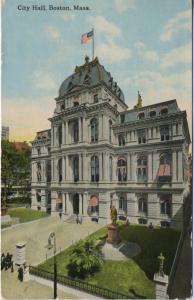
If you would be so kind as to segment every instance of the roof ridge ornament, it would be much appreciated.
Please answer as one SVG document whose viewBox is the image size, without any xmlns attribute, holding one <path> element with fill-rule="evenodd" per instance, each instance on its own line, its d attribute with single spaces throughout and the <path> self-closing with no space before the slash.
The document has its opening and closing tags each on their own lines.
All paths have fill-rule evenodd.
<svg viewBox="0 0 194 300">
<path fill-rule="evenodd" d="M 98 63 L 99 63 L 99 61 L 97 57 L 95 57 L 91 62 L 88 56 L 86 54 L 85 58 L 85 62 L 84 64 L 80 66 L 76 66 L 75 68 L 75 72 L 77 73 L 83 70 L 89 68 L 87 67 L 92 66 Z"/>
<path fill-rule="evenodd" d="M 136 108 L 137 109 L 142 108 L 142 98 L 138 90 L 138 98 L 137 103 L 134 107 L 134 110 Z"/>
</svg>

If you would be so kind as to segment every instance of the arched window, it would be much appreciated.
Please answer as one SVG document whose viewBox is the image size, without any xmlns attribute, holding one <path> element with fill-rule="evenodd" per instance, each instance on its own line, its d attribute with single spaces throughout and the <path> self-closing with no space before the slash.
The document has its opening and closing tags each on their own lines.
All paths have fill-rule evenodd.
<svg viewBox="0 0 194 300">
<path fill-rule="evenodd" d="M 79 127 L 78 120 L 74 120 L 76 121 L 73 121 L 72 125 L 73 135 L 73 142 L 76 143 L 79 141 Z"/>
<path fill-rule="evenodd" d="M 111 155 L 109 158 L 109 169 L 110 181 L 112 181 L 112 174 L 113 176 L 112 172 L 113 174 L 113 168 L 112 164 L 113 164 Z"/>
<path fill-rule="evenodd" d="M 170 216 L 171 214 L 171 195 L 161 195 L 159 196 L 160 200 L 160 213 L 163 214 Z"/>
<path fill-rule="evenodd" d="M 160 114 L 163 115 L 169 114 L 168 113 L 168 107 L 164 107 L 162 108 L 161 109 Z"/>
<path fill-rule="evenodd" d="M 152 118 L 156 116 L 156 111 L 155 110 L 151 110 L 150 113 L 150 117 Z"/>
<path fill-rule="evenodd" d="M 79 157 L 77 156 L 76 155 L 73 159 L 73 170 L 74 182 L 80 181 L 79 180 Z"/>
<path fill-rule="evenodd" d="M 143 213 L 147 213 L 147 199 L 143 198 L 145 197 L 140 197 L 138 200 L 138 212 Z"/>
<path fill-rule="evenodd" d="M 74 103 L 73 101 L 73 106 L 75 107 L 79 106 L 79 102 L 75 101 Z"/>
<path fill-rule="evenodd" d="M 60 125 L 59 124 L 57 133 L 58 135 L 58 145 L 60 146 L 62 143 L 62 125 Z"/>
<path fill-rule="evenodd" d="M 137 159 L 137 178 L 138 182 L 143 182 L 147 181 L 147 158 L 144 154 L 140 154 Z"/>
<path fill-rule="evenodd" d="M 140 112 L 138 116 L 139 120 L 145 119 L 145 114 L 146 113 L 142 112 L 141 113 Z"/>
<path fill-rule="evenodd" d="M 41 202 L 41 190 L 37 190 L 36 193 L 36 198 L 37 202 Z"/>
<path fill-rule="evenodd" d="M 113 121 L 109 120 L 109 141 L 111 144 L 112 140 L 112 122 Z"/>
<path fill-rule="evenodd" d="M 91 162 L 91 181 L 94 182 L 98 182 L 99 180 L 99 159 L 95 154 L 93 157 L 92 155 Z"/>
<path fill-rule="evenodd" d="M 39 161 L 37 164 L 37 181 L 40 182 L 41 180 L 41 164 Z"/>
<path fill-rule="evenodd" d="M 171 154 L 166 152 L 167 153 L 161 153 L 159 159 L 159 167 L 157 175 L 159 181 L 162 182 L 167 182 L 171 181 Z"/>
<path fill-rule="evenodd" d="M 96 118 L 93 118 L 90 123 L 91 127 L 91 142 L 97 142 L 98 140 L 98 122 Z"/>
<path fill-rule="evenodd" d="M 61 182 L 62 180 L 62 159 L 61 157 L 58 161 L 57 170 L 58 168 L 58 181 Z"/>
<path fill-rule="evenodd" d="M 125 158 L 119 158 L 117 164 L 117 169 L 118 181 L 126 181 L 127 179 L 127 163 Z"/>
<path fill-rule="evenodd" d="M 63 208 L 62 193 L 60 192 L 57 193 L 56 206 L 56 211 L 57 211 L 61 212 Z"/>
</svg>

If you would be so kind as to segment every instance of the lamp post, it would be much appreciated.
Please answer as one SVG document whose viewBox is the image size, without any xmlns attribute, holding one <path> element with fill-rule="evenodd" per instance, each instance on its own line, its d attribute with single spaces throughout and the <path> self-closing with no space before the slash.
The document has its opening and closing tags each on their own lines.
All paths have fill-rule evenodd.
<svg viewBox="0 0 194 300">
<path fill-rule="evenodd" d="M 54 299 L 57 299 L 57 271 L 56 254 L 56 237 L 55 232 L 51 232 L 48 239 L 48 245 L 45 247 L 49 250 L 53 248 L 54 252 Z M 52 238 L 53 240 L 53 245 L 52 242 Z"/>
</svg>

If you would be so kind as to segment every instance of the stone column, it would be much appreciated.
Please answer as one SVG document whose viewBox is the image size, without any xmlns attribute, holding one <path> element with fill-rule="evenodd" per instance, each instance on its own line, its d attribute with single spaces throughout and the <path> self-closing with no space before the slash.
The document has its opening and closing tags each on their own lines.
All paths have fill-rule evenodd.
<svg viewBox="0 0 194 300">
<path fill-rule="evenodd" d="M 69 144 L 69 138 L 68 140 L 69 136 L 68 123 L 68 121 L 66 121 L 65 125 L 65 129 L 66 133 L 65 136 L 65 141 L 66 145 Z"/>
<path fill-rule="evenodd" d="M 138 209 L 137 198 L 135 194 L 136 193 L 127 193 L 127 216 L 129 216 L 129 221 L 133 223 L 137 223 L 137 216 L 136 218 L 138 211 Z"/>
<path fill-rule="evenodd" d="M 148 180 L 149 182 L 152 181 L 152 163 L 153 165 L 152 158 L 152 152 L 148 154 L 148 159 L 147 164 L 148 168 L 147 166 L 148 174 L 147 173 L 148 176 Z"/>
<path fill-rule="evenodd" d="M 65 144 L 65 125 L 63 120 L 62 123 L 62 144 Z"/>
<path fill-rule="evenodd" d="M 66 194 L 62 193 L 62 197 L 63 209 L 63 213 L 66 214 L 66 208 L 65 210 L 66 206 L 65 208 L 66 204 L 66 200 L 65 195 Z"/>
<path fill-rule="evenodd" d="M 82 140 L 82 119 L 80 116 L 78 120 L 79 124 L 79 142 L 82 142 L 83 138 Z"/>
<path fill-rule="evenodd" d="M 158 170 L 159 166 L 159 153 L 155 152 L 153 152 L 153 181 L 156 180 Z"/>
<path fill-rule="evenodd" d="M 175 181 L 177 181 L 177 152 L 174 150 L 172 154 L 172 179 L 173 183 Z"/>
<path fill-rule="evenodd" d="M 103 158 L 104 162 L 103 161 L 104 176 L 104 180 L 106 181 L 111 177 L 108 177 L 110 168 L 109 165 L 109 160 L 110 162 L 109 157 L 109 156 L 107 152 L 104 152 Z"/>
<path fill-rule="evenodd" d="M 82 194 L 79 193 L 79 215 L 82 215 Z"/>
<path fill-rule="evenodd" d="M 113 156 L 113 181 L 118 181 L 117 178 L 118 180 L 117 175 L 117 156 Z"/>
<path fill-rule="evenodd" d="M 73 214 L 73 207 L 72 202 L 70 198 L 71 196 L 68 194 L 70 193 L 66 193 L 66 200 L 67 210 L 67 214 Z"/>
<path fill-rule="evenodd" d="M 161 300 L 165 299 L 169 299 L 169 296 L 167 295 L 168 281 L 168 276 L 164 274 L 162 277 L 161 275 L 157 273 L 158 274 L 154 274 L 154 280 L 156 284 L 156 299 L 161 299 Z"/>
<path fill-rule="evenodd" d="M 54 127 L 52 123 L 51 127 L 52 125 L 51 130 L 51 146 L 54 146 Z"/>
<path fill-rule="evenodd" d="M 83 142 L 89 141 L 87 139 L 87 132 L 88 134 L 87 130 L 88 132 L 87 122 L 84 116 L 82 120 L 82 126 L 83 124 L 82 128 L 83 126 L 83 137 L 82 135 L 83 139 L 82 138 Z"/>
<path fill-rule="evenodd" d="M 131 167 L 132 173 L 131 171 L 132 176 L 132 180 L 136 182 L 137 180 L 137 175 L 136 171 L 137 167 L 137 158 L 135 153 L 134 152 L 131 156 Z"/>
<path fill-rule="evenodd" d="M 83 179 L 85 182 L 88 178 L 88 164 L 86 154 L 85 152 L 83 155 L 83 165 L 82 163 L 83 169 Z"/>
<path fill-rule="evenodd" d="M 178 181 L 181 182 L 183 181 L 183 158 L 182 151 L 178 151 L 177 155 L 178 153 Z"/>
<path fill-rule="evenodd" d="M 127 181 L 130 181 L 131 179 L 131 174 L 130 170 L 131 166 L 131 155 L 132 154 L 128 153 L 127 158 Z"/>
<path fill-rule="evenodd" d="M 79 181 L 82 181 L 83 180 L 82 175 L 82 154 L 80 154 L 79 157 Z"/>
<path fill-rule="evenodd" d="M 63 155 L 62 160 L 62 180 L 64 183 L 65 179 L 65 175 L 66 171 L 65 168 L 66 170 L 65 165 L 65 158 Z"/>
<path fill-rule="evenodd" d="M 83 212 L 84 216 L 88 216 L 87 209 L 88 211 L 88 197 L 89 197 L 87 192 L 86 191 L 83 195 Z"/>
<path fill-rule="evenodd" d="M 102 157 L 102 153 L 99 153 L 99 157 L 98 155 L 99 159 L 99 181 L 102 181 L 103 179 L 103 174 L 104 176 L 103 171 L 104 167 Z M 103 165 L 103 169 L 102 167 Z"/>
<path fill-rule="evenodd" d="M 103 131 L 103 124 L 102 126 L 103 122 L 102 116 L 100 116 L 98 120 L 98 134 L 99 140 L 100 142 L 103 138 L 103 133 L 102 135 Z"/>
</svg>

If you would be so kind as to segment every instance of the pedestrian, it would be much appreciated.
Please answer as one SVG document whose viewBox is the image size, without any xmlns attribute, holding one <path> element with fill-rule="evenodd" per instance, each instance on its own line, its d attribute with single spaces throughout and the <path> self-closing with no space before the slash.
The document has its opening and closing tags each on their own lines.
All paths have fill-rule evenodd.
<svg viewBox="0 0 194 300">
<path fill-rule="evenodd" d="M 62 212 L 59 212 L 59 216 L 61 220 L 62 217 Z"/>
<path fill-rule="evenodd" d="M 149 228 L 149 229 L 153 229 L 152 221 L 151 223 L 150 221 Z"/>
<path fill-rule="evenodd" d="M 18 278 L 22 283 L 23 279 L 23 269 L 21 265 L 18 270 Z"/>
</svg>

